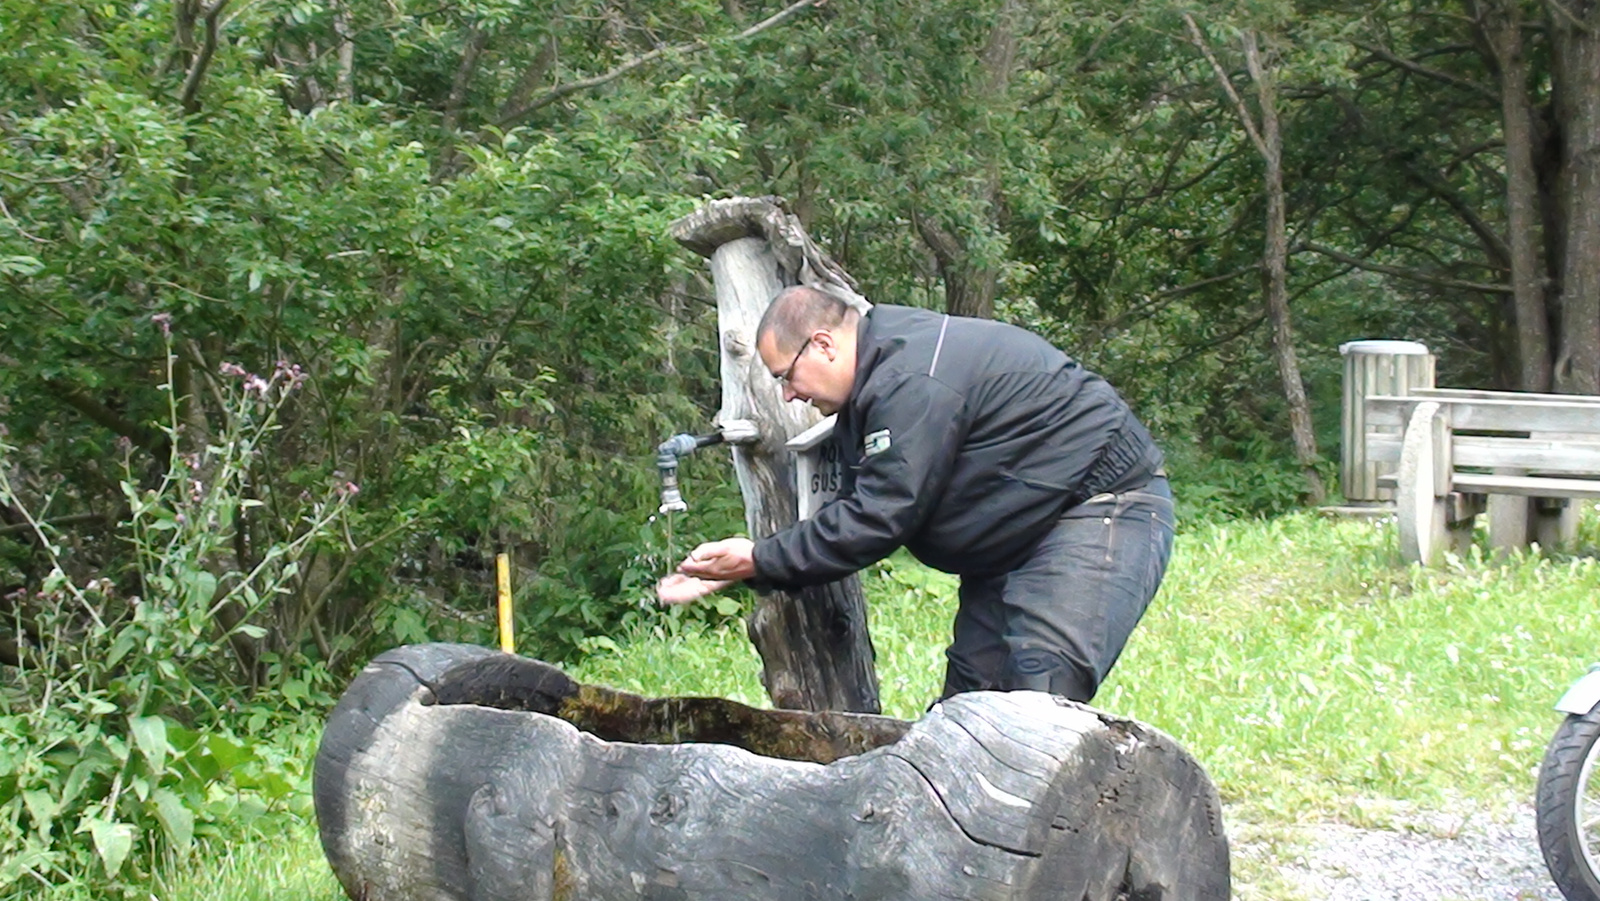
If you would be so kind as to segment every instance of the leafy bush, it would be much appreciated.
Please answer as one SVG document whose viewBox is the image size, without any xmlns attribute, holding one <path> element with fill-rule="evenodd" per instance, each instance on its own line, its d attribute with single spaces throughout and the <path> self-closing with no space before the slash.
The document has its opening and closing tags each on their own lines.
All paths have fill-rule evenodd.
<svg viewBox="0 0 1600 901">
<path fill-rule="evenodd" d="M 1186 530 L 1199 524 L 1215 524 L 1233 519 L 1267 517 L 1292 511 L 1303 507 L 1306 481 L 1301 470 L 1284 450 L 1269 442 L 1261 441 L 1244 448 L 1246 459 L 1228 459 L 1204 453 L 1187 444 L 1169 445 L 1167 467 L 1173 486 L 1176 513 L 1180 529 Z"/>
</svg>

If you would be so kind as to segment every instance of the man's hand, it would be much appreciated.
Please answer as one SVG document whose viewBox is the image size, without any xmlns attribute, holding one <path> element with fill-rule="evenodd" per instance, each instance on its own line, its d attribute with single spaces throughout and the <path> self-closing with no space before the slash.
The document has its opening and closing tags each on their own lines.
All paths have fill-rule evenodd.
<svg viewBox="0 0 1600 901">
<path fill-rule="evenodd" d="M 753 557 L 753 541 L 745 538 L 729 538 L 698 545 L 678 567 L 678 573 L 702 579 L 724 581 L 741 580 L 753 577 L 756 573 Z"/>
<path fill-rule="evenodd" d="M 707 580 L 676 573 L 659 580 L 656 587 L 659 602 L 665 605 L 677 605 L 686 604 L 700 599 L 732 584 L 731 580 L 723 581 Z"/>
</svg>

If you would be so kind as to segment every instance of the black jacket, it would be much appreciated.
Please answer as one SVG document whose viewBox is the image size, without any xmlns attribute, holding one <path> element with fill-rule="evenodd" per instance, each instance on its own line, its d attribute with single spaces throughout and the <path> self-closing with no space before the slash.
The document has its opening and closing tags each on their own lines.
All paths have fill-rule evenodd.
<svg viewBox="0 0 1600 901">
<path fill-rule="evenodd" d="M 1005 573 L 1020 563 L 1067 508 L 1099 493 L 1143 486 L 1162 465 L 1162 453 L 1111 386 L 1030 331 L 994 321 L 947 316 L 920 309 L 878 305 L 860 321 L 854 386 L 839 414 L 832 437 L 843 465 L 841 492 L 811 518 L 755 543 L 756 587 L 787 589 L 837 580 L 905 546 L 922 562 L 946 572 L 977 575 Z"/>
</svg>

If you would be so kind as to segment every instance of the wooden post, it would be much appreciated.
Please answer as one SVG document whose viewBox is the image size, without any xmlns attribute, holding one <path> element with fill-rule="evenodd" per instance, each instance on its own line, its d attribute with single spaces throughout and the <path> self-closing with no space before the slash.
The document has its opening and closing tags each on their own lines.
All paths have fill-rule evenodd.
<svg viewBox="0 0 1600 901">
<path fill-rule="evenodd" d="M 859 714 L 761 710 L 714 698 L 647 699 L 576 683 L 555 667 L 473 646 L 430 644 L 387 651 L 362 670 L 329 717 L 315 761 L 313 790 L 323 851 L 347 895 L 356 901 L 605 901 L 620 899 L 947 901 L 1224 901 L 1230 896 L 1230 863 L 1220 800 L 1206 773 L 1174 739 L 1149 726 L 1038 692 L 972 692 L 944 701 L 915 723 Z"/>
<path fill-rule="evenodd" d="M 760 539 L 793 524 L 797 517 L 795 467 L 785 443 L 814 425 L 819 415 L 809 406 L 783 401 L 781 389 L 761 364 L 755 348 L 755 330 L 771 298 L 784 287 L 805 283 L 846 298 L 864 310 L 869 305 L 854 289 L 853 281 L 816 247 L 799 223 L 772 198 L 733 198 L 715 201 L 673 224 L 672 234 L 682 245 L 709 258 L 716 294 L 721 355 L 722 403 L 718 421 L 753 420 L 761 433 L 758 442 L 732 448 L 736 474 L 744 499 L 749 536 Z M 763 682 L 775 706 L 788 709 L 878 712 L 881 708 L 863 595 L 856 576 L 793 594 L 764 594 L 746 629 L 763 661 Z"/>
<path fill-rule="evenodd" d="M 1402 556 L 1409 561 L 1433 566 L 1444 549 L 1446 540 L 1447 512 L 1446 499 L 1451 490 L 1452 467 L 1448 413 L 1438 402 L 1428 401 L 1416 405 L 1405 431 L 1399 473 L 1396 515 Z"/>
<path fill-rule="evenodd" d="M 1423 344 L 1408 341 L 1364 340 L 1345 343 L 1339 348 L 1344 362 L 1341 433 L 1341 491 L 1348 502 L 1355 505 L 1375 505 L 1394 501 L 1394 489 L 1377 485 L 1379 466 L 1367 460 L 1365 449 L 1366 426 L 1363 401 L 1369 395 L 1407 396 L 1416 388 L 1434 387 L 1434 358 Z"/>
<path fill-rule="evenodd" d="M 1533 513 L 1536 518 L 1532 536 L 1539 544 L 1542 551 L 1570 549 L 1576 539 L 1582 502 L 1573 498 L 1540 498 L 1534 499 Z"/>
</svg>

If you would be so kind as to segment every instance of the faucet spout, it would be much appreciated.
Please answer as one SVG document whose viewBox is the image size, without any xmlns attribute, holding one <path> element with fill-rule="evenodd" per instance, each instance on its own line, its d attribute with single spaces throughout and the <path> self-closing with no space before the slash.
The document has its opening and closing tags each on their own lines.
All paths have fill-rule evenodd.
<svg viewBox="0 0 1600 901">
<path fill-rule="evenodd" d="M 660 444 L 657 449 L 657 464 L 661 487 L 660 513 L 682 512 L 688 509 L 680 490 L 677 471 L 679 458 L 688 455 L 698 448 L 719 443 L 725 440 L 722 432 L 717 432 L 697 436 L 686 433 L 675 435 Z"/>
</svg>

